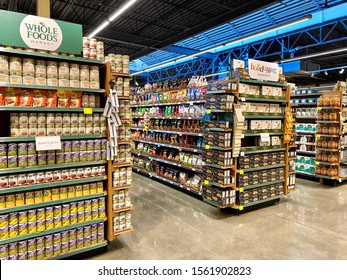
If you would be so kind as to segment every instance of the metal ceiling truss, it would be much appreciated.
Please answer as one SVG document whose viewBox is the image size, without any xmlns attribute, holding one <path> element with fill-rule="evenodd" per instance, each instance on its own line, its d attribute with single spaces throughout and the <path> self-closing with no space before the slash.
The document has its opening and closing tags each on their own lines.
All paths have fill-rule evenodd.
<svg viewBox="0 0 347 280">
<path fill-rule="evenodd" d="M 260 59 L 265 59 L 269 61 L 278 61 L 284 59 L 316 52 L 320 48 L 324 47 L 321 51 L 329 49 L 329 45 L 333 45 L 336 49 L 336 44 L 347 45 L 347 16 L 346 18 L 318 25 L 308 29 L 299 31 L 294 31 L 290 33 L 276 37 L 270 38 L 240 47 L 232 49 L 215 54 L 213 58 L 206 57 L 197 59 L 163 69 L 156 70 L 149 73 L 145 73 L 148 83 L 169 79 L 175 80 L 179 78 L 186 78 L 195 75 L 205 75 L 213 73 L 217 73 L 222 69 L 229 66 L 229 62 L 232 58 L 245 60 L 249 58 Z"/>
</svg>

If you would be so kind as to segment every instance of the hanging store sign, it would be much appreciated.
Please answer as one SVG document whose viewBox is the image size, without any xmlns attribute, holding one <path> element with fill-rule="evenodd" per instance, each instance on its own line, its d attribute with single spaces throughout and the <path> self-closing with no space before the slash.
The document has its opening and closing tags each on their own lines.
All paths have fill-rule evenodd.
<svg viewBox="0 0 347 280">
<path fill-rule="evenodd" d="M 249 59 L 248 62 L 248 66 L 250 78 L 259 80 L 268 81 L 278 82 L 279 78 L 279 69 L 278 64 L 274 63 L 271 63 L 257 60 Z"/>
<path fill-rule="evenodd" d="M 18 47 L 29 48 L 43 50 L 77 54 L 81 54 L 82 50 L 82 25 L 74 24 L 42 17 L 0 10 L 0 44 Z"/>
</svg>

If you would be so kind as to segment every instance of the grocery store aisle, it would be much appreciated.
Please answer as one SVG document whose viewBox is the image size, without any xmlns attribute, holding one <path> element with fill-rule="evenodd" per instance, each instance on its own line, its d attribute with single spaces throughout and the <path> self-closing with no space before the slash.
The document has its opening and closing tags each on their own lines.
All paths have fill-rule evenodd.
<svg viewBox="0 0 347 280">
<path fill-rule="evenodd" d="M 96 256 L 90 259 L 347 259 L 347 184 L 339 187 L 324 186 L 317 183 L 298 179 L 297 191 L 282 200 L 280 204 L 236 216 L 219 212 L 213 207 L 170 187 L 133 173 L 134 188 L 132 190 L 132 200 L 135 207 L 133 218 L 134 232 L 123 235 L 109 246 L 107 253 Z"/>
</svg>

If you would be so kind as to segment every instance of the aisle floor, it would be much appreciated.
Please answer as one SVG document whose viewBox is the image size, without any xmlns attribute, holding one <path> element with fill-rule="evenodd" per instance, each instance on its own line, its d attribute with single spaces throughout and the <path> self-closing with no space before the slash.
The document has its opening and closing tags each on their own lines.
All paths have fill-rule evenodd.
<svg viewBox="0 0 347 280">
<path fill-rule="evenodd" d="M 180 191 L 137 174 L 133 173 L 133 187 L 131 191 L 132 200 L 135 208 L 132 214 L 134 231 L 123 235 L 109 245 L 108 252 L 90 258 L 107 260 L 122 259 L 347 259 L 347 184 L 337 187 L 324 186 L 318 183 L 300 179 L 297 180 L 297 190 L 277 204 L 240 215 L 232 215 L 220 212 L 215 208 L 203 202 Z"/>
</svg>

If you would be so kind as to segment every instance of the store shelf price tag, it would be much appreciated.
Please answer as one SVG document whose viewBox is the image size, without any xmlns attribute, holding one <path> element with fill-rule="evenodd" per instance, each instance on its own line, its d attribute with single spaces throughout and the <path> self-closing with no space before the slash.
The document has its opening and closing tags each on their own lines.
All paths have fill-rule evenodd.
<svg viewBox="0 0 347 280">
<path fill-rule="evenodd" d="M 244 188 L 240 188 L 239 191 L 240 193 L 244 192 Z"/>
<path fill-rule="evenodd" d="M 320 111 L 322 110 L 322 107 L 317 107 L 317 110 Z"/>
<path fill-rule="evenodd" d="M 245 156 L 245 152 L 240 152 L 240 156 Z"/>
<path fill-rule="evenodd" d="M 194 102 L 192 101 L 189 102 L 190 105 L 194 105 Z"/>
<path fill-rule="evenodd" d="M 316 161 L 315 164 L 318 165 L 321 163 L 318 161 Z"/>
<path fill-rule="evenodd" d="M 207 181 L 206 179 L 204 182 L 205 185 L 208 185 L 209 183 L 208 179 Z"/>
<path fill-rule="evenodd" d="M 319 138 L 322 136 L 320 134 L 316 134 L 316 137 Z"/>
<path fill-rule="evenodd" d="M 206 114 L 211 114 L 212 111 L 209 109 L 207 111 L 206 109 Z"/>
<path fill-rule="evenodd" d="M 208 150 L 210 149 L 210 145 L 205 145 L 205 149 Z"/>
<path fill-rule="evenodd" d="M 241 206 L 239 206 L 239 210 L 241 211 L 245 209 L 244 208 L 241 204 Z"/>
<path fill-rule="evenodd" d="M 84 108 L 84 114 L 89 114 L 87 115 L 93 114 L 93 109 L 91 108 Z"/>
<path fill-rule="evenodd" d="M 181 136 L 182 136 L 182 132 L 179 132 L 178 135 Z"/>
<path fill-rule="evenodd" d="M 244 170 L 240 170 L 239 173 L 241 175 L 245 174 L 244 173 Z"/>
<path fill-rule="evenodd" d="M 241 97 L 241 99 L 240 100 L 244 102 L 245 101 L 246 101 L 245 97 Z"/>
</svg>

